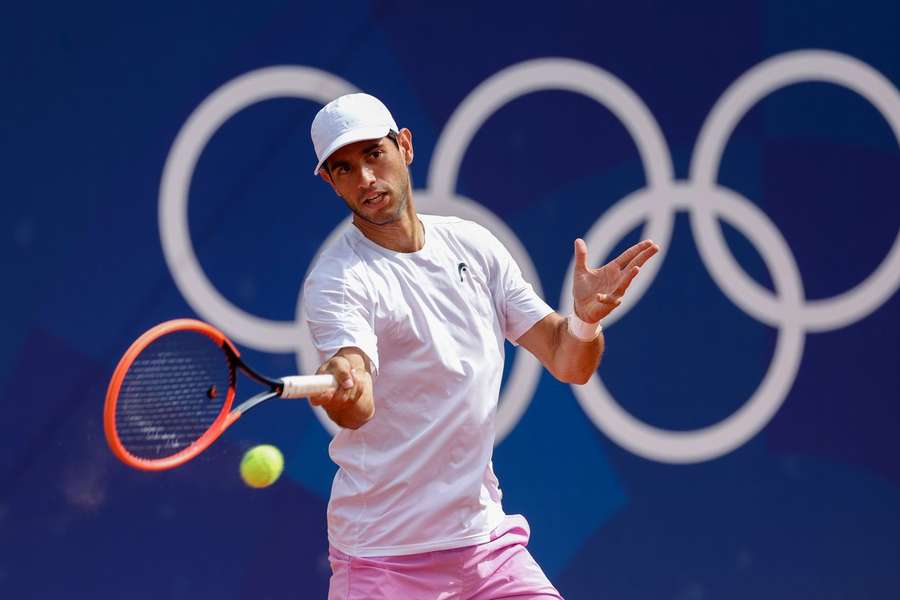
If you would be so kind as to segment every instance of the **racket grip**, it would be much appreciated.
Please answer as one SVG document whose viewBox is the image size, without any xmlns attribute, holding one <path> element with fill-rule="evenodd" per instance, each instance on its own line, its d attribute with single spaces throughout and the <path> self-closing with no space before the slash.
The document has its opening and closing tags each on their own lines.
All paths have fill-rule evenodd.
<svg viewBox="0 0 900 600">
<path fill-rule="evenodd" d="M 322 375 L 292 376 L 280 378 L 283 385 L 283 390 L 280 396 L 287 399 L 305 397 L 312 393 L 317 393 L 331 391 L 337 388 L 337 382 L 333 375 L 327 374 Z"/>
</svg>

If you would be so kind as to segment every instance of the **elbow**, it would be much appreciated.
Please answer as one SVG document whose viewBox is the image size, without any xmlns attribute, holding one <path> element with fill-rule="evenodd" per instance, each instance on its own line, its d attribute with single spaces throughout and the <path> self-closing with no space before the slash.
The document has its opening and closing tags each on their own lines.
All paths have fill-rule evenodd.
<svg viewBox="0 0 900 600">
<path fill-rule="evenodd" d="M 573 384 L 582 385 L 586 384 L 590 379 L 593 374 L 593 371 L 582 371 L 573 374 L 569 377 L 567 383 Z"/>
<path fill-rule="evenodd" d="M 581 356 L 577 357 L 567 356 L 563 356 L 554 361 L 555 368 L 550 369 L 553 375 L 559 380 L 564 383 L 582 385 L 586 384 L 596 372 L 600 365 L 602 354 L 602 344 L 599 351 L 595 354 L 591 356 Z"/>
<path fill-rule="evenodd" d="M 568 383 L 583 385 L 587 383 L 590 379 L 593 374 L 593 371 L 589 371 L 580 373 L 579 373 L 572 377 Z"/>
<path fill-rule="evenodd" d="M 564 383 L 582 385 L 588 382 L 595 371 L 594 369 L 585 369 L 570 369 L 560 370 L 553 373 L 558 380 Z"/>
<path fill-rule="evenodd" d="M 343 415 L 341 417 L 334 419 L 335 423 L 342 428 L 353 430 L 357 430 L 371 420 L 375 415 L 374 406 L 369 411 L 362 413 Z"/>
<path fill-rule="evenodd" d="M 564 383 L 582 385 L 586 384 L 596 372 L 600 364 L 600 356 L 597 356 L 595 360 L 587 361 L 569 361 L 565 362 L 561 365 L 557 365 L 557 368 L 551 371 L 558 380 Z"/>
</svg>

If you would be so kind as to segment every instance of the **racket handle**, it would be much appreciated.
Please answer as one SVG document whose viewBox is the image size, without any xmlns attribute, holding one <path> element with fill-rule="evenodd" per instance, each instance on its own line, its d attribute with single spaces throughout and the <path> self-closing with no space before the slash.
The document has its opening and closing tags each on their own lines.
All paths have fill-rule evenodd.
<svg viewBox="0 0 900 600">
<path fill-rule="evenodd" d="M 312 393 L 317 393 L 331 391 L 337 388 L 337 382 L 333 375 L 327 374 L 322 375 L 296 376 L 291 376 L 280 378 L 283 385 L 283 390 L 280 396 L 287 399 L 305 397 Z"/>
</svg>

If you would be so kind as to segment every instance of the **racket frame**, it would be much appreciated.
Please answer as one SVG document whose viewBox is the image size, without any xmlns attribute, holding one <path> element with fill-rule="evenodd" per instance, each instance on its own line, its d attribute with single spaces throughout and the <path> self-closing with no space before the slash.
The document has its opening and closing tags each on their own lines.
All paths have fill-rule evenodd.
<svg viewBox="0 0 900 600">
<path fill-rule="evenodd" d="M 267 377 L 252 369 L 244 363 L 237 348 L 222 332 L 208 324 L 198 320 L 185 318 L 166 321 L 151 328 L 134 341 L 119 361 L 108 386 L 104 408 L 104 430 L 107 442 L 114 455 L 127 465 L 146 471 L 163 471 L 179 466 L 194 458 L 206 449 L 247 410 L 267 399 L 281 395 L 284 386 L 280 380 Z M 157 459 L 147 459 L 136 456 L 127 450 L 119 438 L 116 428 L 116 409 L 120 390 L 128 371 L 135 360 L 150 344 L 166 335 L 179 331 L 193 331 L 207 336 L 223 350 L 230 370 L 230 381 L 225 400 L 216 418 L 203 435 L 185 448 L 170 456 Z M 235 395 L 238 368 L 260 384 L 267 386 L 269 390 L 253 396 L 232 410 Z"/>
</svg>

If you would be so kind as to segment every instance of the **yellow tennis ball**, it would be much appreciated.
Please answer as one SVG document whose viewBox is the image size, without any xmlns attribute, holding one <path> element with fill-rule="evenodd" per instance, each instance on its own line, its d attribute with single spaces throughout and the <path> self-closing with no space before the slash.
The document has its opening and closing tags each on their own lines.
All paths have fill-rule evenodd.
<svg viewBox="0 0 900 600">
<path fill-rule="evenodd" d="M 277 447 L 270 445 L 259 445 L 252 448 L 245 453 L 240 464 L 240 473 L 242 478 L 247 485 L 254 488 L 264 488 L 274 483 L 282 473 L 284 462 L 283 455 Z"/>
</svg>

